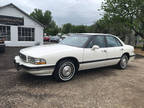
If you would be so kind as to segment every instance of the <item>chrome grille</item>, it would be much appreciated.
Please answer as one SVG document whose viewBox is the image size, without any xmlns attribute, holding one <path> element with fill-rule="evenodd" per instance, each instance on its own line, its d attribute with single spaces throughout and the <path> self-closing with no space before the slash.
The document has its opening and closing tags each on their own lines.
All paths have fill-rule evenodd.
<svg viewBox="0 0 144 108">
<path fill-rule="evenodd" d="M 19 53 L 20 58 L 24 61 L 26 62 L 26 56 L 23 54 Z"/>
</svg>

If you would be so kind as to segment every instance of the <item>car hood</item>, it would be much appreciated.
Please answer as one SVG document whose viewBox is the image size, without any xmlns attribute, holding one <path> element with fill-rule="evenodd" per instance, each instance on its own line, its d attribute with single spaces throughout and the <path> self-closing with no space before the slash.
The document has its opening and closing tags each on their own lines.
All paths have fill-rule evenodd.
<svg viewBox="0 0 144 108">
<path fill-rule="evenodd" d="M 46 56 L 58 53 L 60 53 L 76 49 L 79 49 L 77 47 L 67 46 L 69 45 L 55 44 L 49 44 L 51 45 L 46 45 L 31 47 L 22 49 L 21 51 L 20 49 L 20 53 L 21 53 L 28 56 L 35 57 L 39 57 Z"/>
</svg>

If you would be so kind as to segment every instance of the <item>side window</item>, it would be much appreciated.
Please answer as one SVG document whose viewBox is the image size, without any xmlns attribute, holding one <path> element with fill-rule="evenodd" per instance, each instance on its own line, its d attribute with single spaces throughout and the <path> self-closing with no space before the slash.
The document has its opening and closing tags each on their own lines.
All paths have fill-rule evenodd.
<svg viewBox="0 0 144 108">
<path fill-rule="evenodd" d="M 94 45 L 98 45 L 100 48 L 104 48 L 106 46 L 105 41 L 105 37 L 103 36 L 94 36 L 92 40 L 93 41 L 90 41 L 89 45 L 88 43 L 88 48 L 92 48 Z"/>
<path fill-rule="evenodd" d="M 123 45 L 119 42 L 120 41 L 115 38 L 116 37 L 111 36 L 106 36 L 107 43 L 107 47 L 118 47 Z"/>
<path fill-rule="evenodd" d="M 117 42 L 118 46 L 122 46 L 122 44 L 116 37 L 115 39 Z"/>
</svg>

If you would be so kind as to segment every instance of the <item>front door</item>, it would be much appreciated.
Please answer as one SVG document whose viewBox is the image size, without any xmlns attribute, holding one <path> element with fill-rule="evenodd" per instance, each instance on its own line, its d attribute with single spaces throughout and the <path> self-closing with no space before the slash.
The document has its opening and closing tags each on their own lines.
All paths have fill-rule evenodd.
<svg viewBox="0 0 144 108">
<path fill-rule="evenodd" d="M 84 50 L 83 61 L 84 62 L 80 63 L 80 70 L 95 68 L 104 66 L 106 65 L 105 63 L 105 59 L 107 59 L 107 53 L 106 49 L 108 48 L 106 48 L 105 37 L 103 36 L 93 36 L 93 37 L 89 43 L 86 49 L 85 47 Z M 95 44 L 96 45 L 100 47 L 99 49 L 92 50 L 92 48 Z"/>
</svg>

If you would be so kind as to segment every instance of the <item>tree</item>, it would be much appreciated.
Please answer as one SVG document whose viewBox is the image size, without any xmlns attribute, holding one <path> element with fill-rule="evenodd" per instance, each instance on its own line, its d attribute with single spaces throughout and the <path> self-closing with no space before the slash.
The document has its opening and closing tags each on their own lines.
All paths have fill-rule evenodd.
<svg viewBox="0 0 144 108">
<path fill-rule="evenodd" d="M 52 20 L 51 12 L 47 10 L 45 12 L 41 12 L 43 11 L 39 9 L 34 9 L 34 11 L 29 15 L 32 16 L 34 18 L 47 27 L 51 25 L 49 24 L 53 21 Z"/>
<path fill-rule="evenodd" d="M 95 23 L 89 27 L 89 32 L 100 33 L 104 33 L 116 35 L 120 37 L 123 41 L 127 39 L 125 38 L 131 34 L 131 30 L 126 27 L 123 22 L 119 17 L 109 17 L 106 13 L 102 18 Z"/>
<path fill-rule="evenodd" d="M 83 33 L 87 32 L 87 26 L 83 25 L 73 25 L 69 23 L 65 24 L 64 24 L 62 28 L 62 33 L 66 33 L 64 34 L 71 33 Z"/>
<path fill-rule="evenodd" d="M 62 31 L 64 34 L 71 33 L 72 25 L 73 24 L 68 23 L 66 24 L 64 24 L 62 28 Z"/>
<path fill-rule="evenodd" d="M 82 25 L 77 25 L 79 26 L 74 26 L 76 30 L 74 31 L 77 33 L 85 33 L 86 31 L 86 26 Z"/>
<path fill-rule="evenodd" d="M 143 14 L 144 8 L 144 1 L 142 0 L 105 0 L 105 1 L 102 6 L 102 8 L 106 13 L 109 17 L 109 18 L 113 17 L 117 17 L 124 22 L 125 26 L 129 27 L 129 29 L 133 30 L 136 34 L 140 36 L 144 39 L 144 12 Z M 118 19 L 117 21 L 119 21 Z"/>
<path fill-rule="evenodd" d="M 45 27 L 44 32 L 49 34 L 50 35 L 56 35 L 57 34 L 59 30 L 57 25 L 56 24 L 52 19 L 52 17 L 51 12 L 47 10 L 45 12 L 41 12 L 43 11 L 39 9 L 34 9 L 34 11 L 29 15 L 34 18 L 44 25 Z"/>
</svg>

